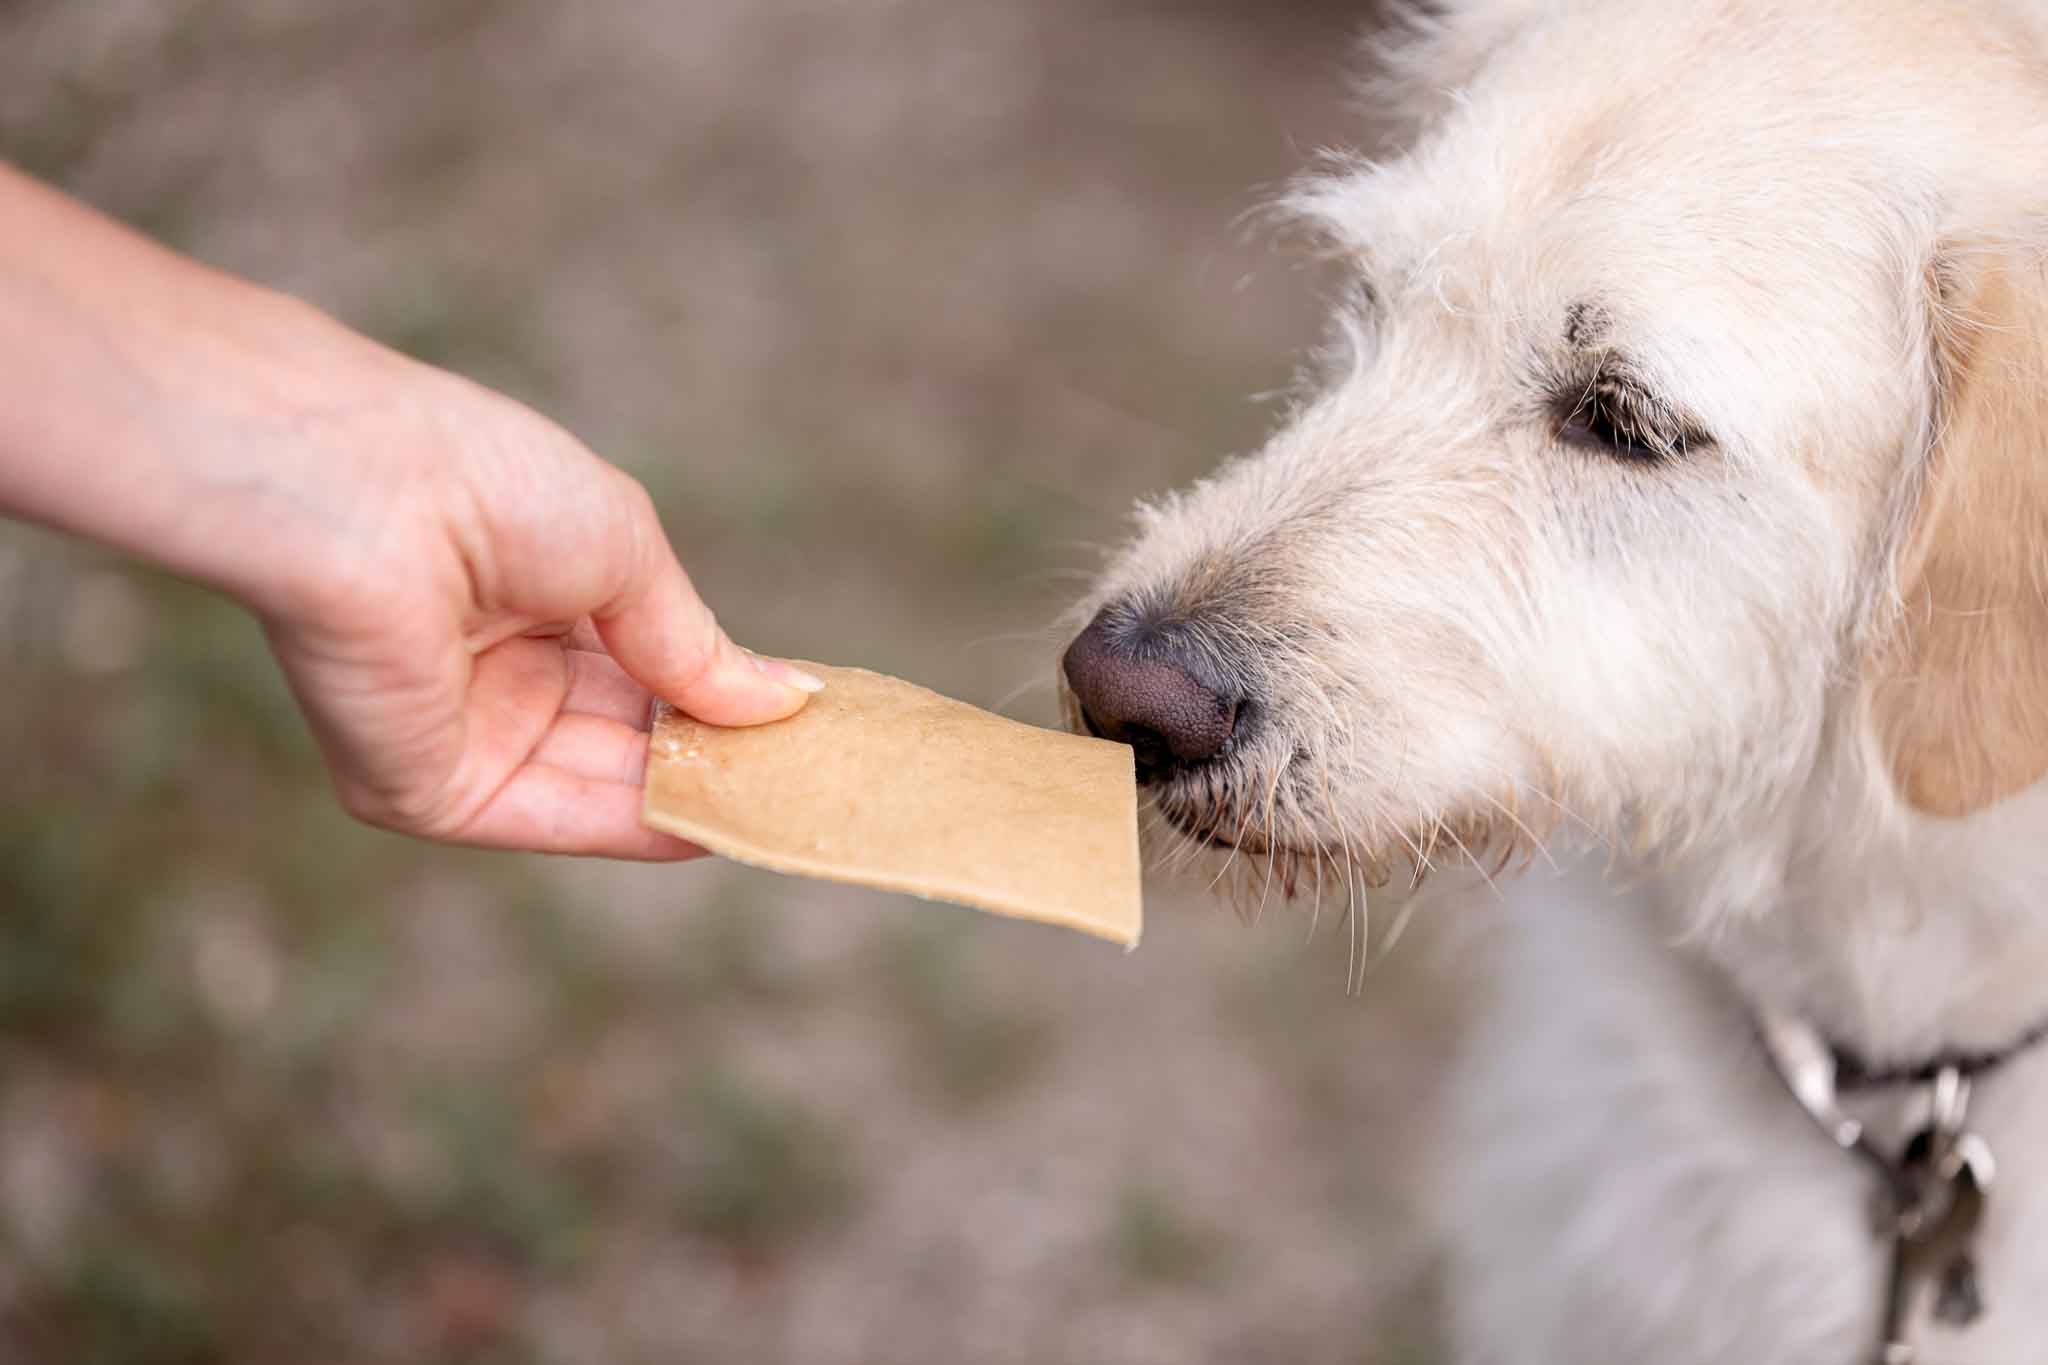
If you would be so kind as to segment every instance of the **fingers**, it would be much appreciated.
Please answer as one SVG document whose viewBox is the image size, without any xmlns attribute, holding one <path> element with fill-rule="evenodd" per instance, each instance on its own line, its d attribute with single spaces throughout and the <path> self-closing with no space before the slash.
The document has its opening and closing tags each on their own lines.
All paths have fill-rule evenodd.
<svg viewBox="0 0 2048 1365">
<path fill-rule="evenodd" d="M 794 714 L 823 683 L 787 665 L 756 659 L 732 643 L 695 591 L 669 545 L 646 493 L 632 484 L 636 561 L 625 589 L 592 618 L 608 650 L 629 675 L 691 716 L 715 725 L 738 726 L 771 722 Z"/>
<path fill-rule="evenodd" d="M 651 694 L 605 654 L 570 648 L 564 655 L 568 670 L 567 690 L 562 703 L 562 711 L 608 718 L 643 730 L 650 722 Z"/>
<path fill-rule="evenodd" d="M 699 856 L 702 850 L 641 826 L 640 807 L 650 736 L 645 729 L 649 695 L 608 658 L 543 642 L 515 639 L 480 657 L 469 710 L 478 754 L 495 755 L 510 775 L 497 782 L 473 814 L 444 836 L 455 842 L 549 853 L 669 861 Z"/>
<path fill-rule="evenodd" d="M 520 633 L 527 638 L 565 640 L 571 638 L 581 622 L 550 622 L 524 628 Z"/>
<path fill-rule="evenodd" d="M 638 861 L 675 862 L 703 856 L 703 850 L 682 840 L 646 828 L 640 824 L 641 795 L 637 786 L 586 776 L 552 766 L 533 764 L 520 768 L 483 809 L 456 835 L 457 841 L 478 846 L 577 856 L 597 856 Z"/>
<path fill-rule="evenodd" d="M 638 791 L 643 783 L 651 735 L 628 722 L 591 715 L 564 713 L 558 717 L 533 752 L 529 763 L 557 768 L 584 778 L 621 784 Z"/>
</svg>

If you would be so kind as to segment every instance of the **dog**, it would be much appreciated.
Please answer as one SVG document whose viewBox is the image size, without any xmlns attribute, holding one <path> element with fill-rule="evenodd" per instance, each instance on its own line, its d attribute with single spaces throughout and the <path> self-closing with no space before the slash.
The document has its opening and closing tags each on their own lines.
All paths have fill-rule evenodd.
<svg viewBox="0 0 2048 1365">
<path fill-rule="evenodd" d="M 1864 1365 L 1871 1360 L 2013 1365 L 2048 1363 L 2048 612 L 2048 4 L 2014 0 L 1457 0 L 1406 14 L 1378 44 L 1367 93 L 1398 127 L 1375 158 L 1336 158 L 1295 185 L 1281 206 L 1337 259 L 1346 284 L 1296 407 L 1265 448 L 1146 508 L 1078 611 L 1062 674 L 1070 723 L 1130 745 L 1171 851 L 1201 850 L 1241 898 L 1283 897 L 1322 882 L 1373 904 L 1453 866 L 1489 901 L 1483 1001 L 1461 1049 L 1442 1208 L 1451 1354 L 1465 1365 Z"/>
</svg>

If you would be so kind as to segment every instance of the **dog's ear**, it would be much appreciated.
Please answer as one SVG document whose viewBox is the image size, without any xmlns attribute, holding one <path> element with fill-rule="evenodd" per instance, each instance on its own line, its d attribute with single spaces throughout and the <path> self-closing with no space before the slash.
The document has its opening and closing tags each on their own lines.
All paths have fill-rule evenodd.
<svg viewBox="0 0 2048 1365">
<path fill-rule="evenodd" d="M 1945 252 L 1929 271 L 1935 404 L 1927 468 L 1897 569 L 1902 608 L 1883 649 L 1873 717 L 1899 792 L 1917 811 L 1958 818 L 2015 794 L 2048 774 L 2048 274 L 2038 259 L 1998 252 Z"/>
</svg>

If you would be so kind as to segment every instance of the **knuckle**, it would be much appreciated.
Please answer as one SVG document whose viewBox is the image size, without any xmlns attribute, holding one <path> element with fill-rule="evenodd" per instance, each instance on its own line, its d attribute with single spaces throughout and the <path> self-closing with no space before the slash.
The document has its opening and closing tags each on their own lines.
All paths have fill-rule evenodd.
<svg viewBox="0 0 2048 1365">
<path fill-rule="evenodd" d="M 344 780 L 336 783 L 337 797 L 344 811 L 352 818 L 365 825 L 395 833 L 433 838 L 446 837 L 449 827 L 447 802 L 436 793 L 417 790 L 380 790 L 371 784 Z"/>
<path fill-rule="evenodd" d="M 637 556 L 645 556 L 662 541 L 661 525 L 658 508 L 651 493 L 641 481 L 624 472 L 615 470 L 617 492 Z"/>
<path fill-rule="evenodd" d="M 377 793 L 362 785 L 348 782 L 336 782 L 336 797 L 345 813 L 358 822 L 375 828 L 396 829 L 394 813 L 389 806 Z"/>
<path fill-rule="evenodd" d="M 685 690 L 692 689 L 710 677 L 721 661 L 722 633 L 711 613 L 707 610 L 700 614 L 696 624 L 680 635 L 673 664 L 676 685 Z"/>
<path fill-rule="evenodd" d="M 658 508 L 651 492 L 641 480 L 623 471 L 619 471 L 618 476 L 629 504 L 635 514 L 651 522 L 658 522 Z"/>
</svg>

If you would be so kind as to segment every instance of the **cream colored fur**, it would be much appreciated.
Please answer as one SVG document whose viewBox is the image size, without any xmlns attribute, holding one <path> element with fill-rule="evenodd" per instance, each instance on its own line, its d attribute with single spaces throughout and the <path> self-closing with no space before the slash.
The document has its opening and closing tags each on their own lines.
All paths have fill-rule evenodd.
<svg viewBox="0 0 2048 1365">
<path fill-rule="evenodd" d="M 1135 597 L 1247 671 L 1259 705 L 1224 763 L 1157 795 L 1171 825 L 1232 842 L 1237 895 L 1257 900 L 1316 882 L 1372 903 L 1423 864 L 1533 862 L 1494 911 L 1489 997 L 1458 1082 L 1460 1144 L 1445 1165 L 1452 1332 L 1465 1365 L 1853 1365 L 1872 1354 L 1880 1276 L 1867 1181 L 1792 1105 L 1753 1043 L 1753 1009 L 1789 1010 L 1880 1061 L 2004 1043 L 2048 1014 L 2048 317 L 2048 5 L 2009 0 L 1469 0 L 1403 26 L 1380 54 L 1373 94 L 1412 119 L 1379 160 L 1339 161 L 1290 199 L 1356 281 L 1297 413 L 1266 449 L 1151 509 L 1084 609 Z M 2048 1362 L 2048 1049 L 1983 1085 L 1977 1115 L 2004 1166 L 1983 1248 L 1990 1317 L 1967 1334 L 1925 1329 L 1929 1360 L 1990 1365 Z M 1557 396 L 1620 366 L 1658 409 L 1660 459 L 1629 459 L 1560 438 L 1572 414 Z"/>
</svg>

